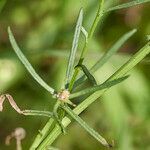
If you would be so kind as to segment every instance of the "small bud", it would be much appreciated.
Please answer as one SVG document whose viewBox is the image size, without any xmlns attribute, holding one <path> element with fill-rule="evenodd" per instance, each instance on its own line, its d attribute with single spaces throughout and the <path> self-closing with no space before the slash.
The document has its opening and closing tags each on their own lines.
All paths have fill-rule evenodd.
<svg viewBox="0 0 150 150">
<path fill-rule="evenodd" d="M 65 90 L 63 90 L 57 94 L 58 101 L 59 100 L 63 102 L 67 103 L 73 106 L 74 108 L 76 105 L 72 103 L 69 99 L 70 93 L 66 88 Z"/>
<path fill-rule="evenodd" d="M 69 91 L 65 89 L 66 90 L 63 90 L 57 94 L 57 98 L 60 100 L 65 102 L 66 101 L 69 99 L 70 93 Z"/>
</svg>

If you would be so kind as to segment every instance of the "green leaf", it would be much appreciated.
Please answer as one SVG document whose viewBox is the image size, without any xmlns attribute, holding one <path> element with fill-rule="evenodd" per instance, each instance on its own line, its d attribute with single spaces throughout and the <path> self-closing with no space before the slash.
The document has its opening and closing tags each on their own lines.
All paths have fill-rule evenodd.
<svg viewBox="0 0 150 150">
<path fill-rule="evenodd" d="M 52 94 L 54 94 L 54 89 L 50 87 L 47 83 L 46 84 L 44 80 L 43 82 L 43 80 L 36 72 L 29 62 L 20 49 L 17 44 L 14 37 L 12 32 L 10 28 L 11 27 L 8 27 L 8 31 L 10 43 L 11 43 L 12 47 L 19 58 L 29 72 L 36 81 L 44 88 L 49 92 Z"/>
<path fill-rule="evenodd" d="M 78 91 L 80 92 L 72 93 L 69 98 L 69 99 L 76 98 L 74 97 L 84 96 L 82 95 L 93 93 L 97 91 L 109 88 L 117 84 L 118 84 L 128 78 L 130 76 L 124 76 L 126 77 L 122 77 L 111 81 L 104 82 L 104 83 L 93 87 L 87 88 L 83 90 Z"/>
<path fill-rule="evenodd" d="M 51 117 L 49 118 L 53 117 L 53 113 L 48 111 L 44 111 L 34 110 L 26 110 L 22 111 L 23 114 L 29 116 L 40 116 Z"/>
<path fill-rule="evenodd" d="M 88 133 L 103 145 L 107 147 L 111 147 L 110 143 L 109 145 L 108 143 L 100 134 L 90 127 L 89 126 L 85 121 L 84 121 L 76 114 L 67 106 L 63 106 L 63 109 L 75 120 L 85 129 Z"/>
<path fill-rule="evenodd" d="M 145 3 L 150 2 L 150 0 L 136 0 L 129 2 L 118 5 L 113 7 L 109 8 L 105 11 L 103 12 L 108 12 L 121 9 L 132 7 L 138 5 Z"/>
<path fill-rule="evenodd" d="M 97 83 L 94 77 L 87 68 L 86 66 L 81 64 L 82 65 L 79 65 L 76 67 L 80 66 L 78 67 L 82 67 L 81 68 L 88 79 L 94 86 L 98 84 Z"/>
<path fill-rule="evenodd" d="M 83 9 L 81 9 L 79 15 L 77 22 L 75 31 L 74 36 L 74 37 L 72 45 L 72 49 L 71 49 L 68 63 L 66 75 L 66 85 L 69 83 L 72 77 L 74 67 L 74 63 L 76 55 L 76 53 L 78 46 L 79 39 L 81 31 L 83 18 Z"/>
<path fill-rule="evenodd" d="M 99 60 L 94 64 L 90 70 L 91 73 L 94 73 L 95 72 L 99 69 L 106 63 L 107 63 L 110 58 L 115 54 L 128 39 L 138 30 L 134 29 L 126 33 L 112 46 Z M 80 84 L 84 81 L 85 81 L 86 77 L 84 74 L 83 76 L 78 79 L 75 83 L 76 86 Z"/>
<path fill-rule="evenodd" d="M 96 71 L 100 68 L 106 63 L 107 63 L 110 58 L 116 53 L 127 40 L 138 30 L 134 29 L 126 33 L 112 46 L 100 59 L 100 61 L 99 59 L 91 69 L 91 71 L 92 73 Z"/>
</svg>

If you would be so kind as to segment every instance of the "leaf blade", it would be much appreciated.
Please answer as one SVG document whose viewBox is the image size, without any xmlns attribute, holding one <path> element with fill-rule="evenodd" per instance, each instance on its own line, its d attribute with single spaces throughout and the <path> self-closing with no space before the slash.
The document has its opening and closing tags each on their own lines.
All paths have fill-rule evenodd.
<svg viewBox="0 0 150 150">
<path fill-rule="evenodd" d="M 136 0 L 129 2 L 118 5 L 107 9 L 105 12 L 108 12 L 116 10 L 123 9 L 131 7 L 145 3 L 150 2 L 150 0 Z"/>
<path fill-rule="evenodd" d="M 78 45 L 79 39 L 80 34 L 81 32 L 83 17 L 83 9 L 81 9 L 79 15 L 76 26 L 75 30 L 74 37 L 71 50 L 70 52 L 70 56 L 69 57 L 67 69 L 66 74 L 66 86 L 70 81 L 71 79 L 74 66 L 75 57 Z"/>
<path fill-rule="evenodd" d="M 105 82 L 104 83 L 93 87 L 87 88 L 78 92 L 74 93 L 71 94 L 69 98 L 72 99 L 73 98 L 87 94 L 93 93 L 97 91 L 109 88 L 115 85 L 120 83 L 126 79 L 128 78 L 128 76 L 124 76 L 126 77 L 119 78 L 111 81 Z"/>
<path fill-rule="evenodd" d="M 97 132 L 93 129 L 83 120 L 76 114 L 67 106 L 64 106 L 63 109 L 75 120 L 85 129 L 88 133 L 103 145 L 107 147 L 113 147 L 109 144 L 108 143 L 98 132 Z"/>
<path fill-rule="evenodd" d="M 94 86 L 98 84 L 97 83 L 94 77 L 90 72 L 86 66 L 82 64 L 78 66 L 82 68 L 80 69 L 82 69 L 84 73 L 87 78 Z"/>
<path fill-rule="evenodd" d="M 41 86 L 53 95 L 54 93 L 54 89 L 47 84 L 36 72 L 27 59 L 22 52 L 17 44 L 12 32 L 9 26 L 8 29 L 8 33 L 10 42 L 12 46 L 12 47 L 20 60 L 31 75 Z"/>
<path fill-rule="evenodd" d="M 49 117 L 49 118 L 53 117 L 53 113 L 48 111 L 44 111 L 34 110 L 23 110 L 22 113 L 23 115 L 30 116 L 42 116 Z"/>
<path fill-rule="evenodd" d="M 95 65 L 91 68 L 91 72 L 95 72 L 96 71 L 100 68 L 114 55 L 121 47 L 137 30 L 135 29 L 132 30 L 124 34 L 111 48 L 103 55 L 101 59 L 97 61 Z"/>
</svg>

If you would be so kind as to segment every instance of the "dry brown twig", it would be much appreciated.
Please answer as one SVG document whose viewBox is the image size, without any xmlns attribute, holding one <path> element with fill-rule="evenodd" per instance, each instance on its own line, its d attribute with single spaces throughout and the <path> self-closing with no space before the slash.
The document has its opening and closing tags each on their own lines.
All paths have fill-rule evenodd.
<svg viewBox="0 0 150 150">
<path fill-rule="evenodd" d="M 10 104 L 12 107 L 13 108 L 20 114 L 23 114 L 23 110 L 22 112 L 19 107 L 17 105 L 13 98 L 10 94 L 2 94 L 0 97 L 0 111 L 3 111 L 3 102 L 6 100 L 8 100 Z"/>
</svg>

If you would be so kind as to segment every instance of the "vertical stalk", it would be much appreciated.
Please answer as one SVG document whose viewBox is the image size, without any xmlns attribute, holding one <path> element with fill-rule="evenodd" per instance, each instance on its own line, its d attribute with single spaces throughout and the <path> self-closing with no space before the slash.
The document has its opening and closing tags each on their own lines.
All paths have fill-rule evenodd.
<svg viewBox="0 0 150 150">
<path fill-rule="evenodd" d="M 35 139 L 30 148 L 30 150 L 34 150 L 38 147 L 42 140 L 45 140 L 43 139 L 47 136 L 51 129 L 52 125 L 54 121 L 53 117 L 52 119 L 51 117 L 49 120 L 41 131 L 39 131 L 39 132 Z"/>
<path fill-rule="evenodd" d="M 87 41 L 85 43 L 83 50 L 81 54 L 80 59 L 79 61 L 84 59 L 85 55 L 87 51 L 87 49 L 89 42 L 91 39 L 95 31 L 98 24 L 101 20 L 103 15 L 104 1 L 105 0 L 100 0 L 100 2 L 98 10 L 95 18 L 90 30 L 88 36 Z"/>
</svg>

